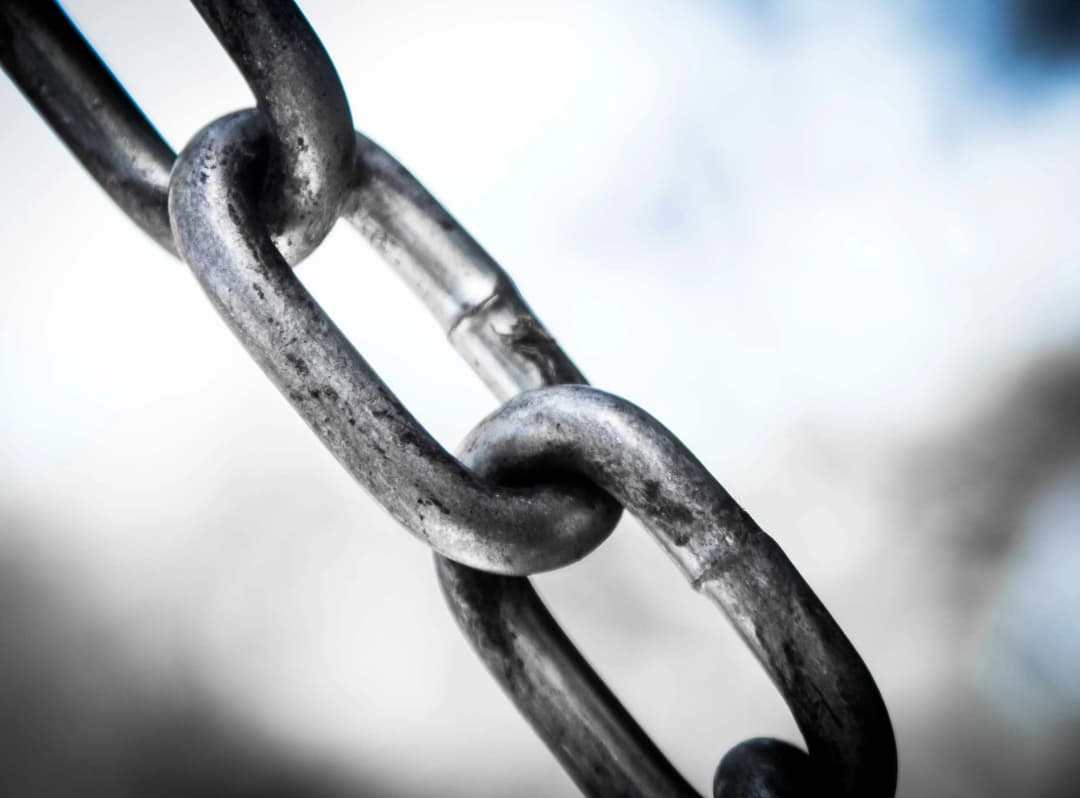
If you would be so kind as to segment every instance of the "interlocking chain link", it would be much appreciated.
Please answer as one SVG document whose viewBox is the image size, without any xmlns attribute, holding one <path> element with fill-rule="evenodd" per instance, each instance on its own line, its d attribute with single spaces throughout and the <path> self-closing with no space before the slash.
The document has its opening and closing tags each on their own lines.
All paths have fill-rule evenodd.
<svg viewBox="0 0 1080 798">
<path fill-rule="evenodd" d="M 294 3 L 271 0 L 194 0 L 194 5 L 244 76 L 257 101 L 256 125 L 266 125 L 266 136 L 252 136 L 251 145 L 267 147 L 253 175 L 252 195 L 258 198 L 260 219 L 282 257 L 291 264 L 297 263 L 320 243 L 336 221 L 350 178 L 354 152 L 353 126 L 347 99 L 333 64 L 313 30 Z"/>
<path fill-rule="evenodd" d="M 711 598 L 727 615 L 788 702 L 810 753 L 780 741 L 759 738 L 738 745 L 722 759 L 714 781 L 714 795 L 893 795 L 896 782 L 896 749 L 888 713 L 869 672 L 839 627 L 785 555 L 671 433 L 639 407 L 591 388 L 529 309 L 504 271 L 395 159 L 352 127 L 348 104 L 332 63 L 300 11 L 288 0 L 194 0 L 194 4 L 243 74 L 256 98 L 256 108 L 222 117 L 200 131 L 177 158 L 55 3 L 14 0 L 0 5 L 0 59 L 9 75 L 116 203 L 159 243 L 188 262 L 213 304 L 261 367 L 340 462 L 398 521 L 435 550 L 443 591 L 460 626 L 485 663 L 581 789 L 589 795 L 688 796 L 694 793 L 564 635 L 524 575 L 567 565 L 586 555 L 610 534 L 623 506 L 641 519 L 697 589 Z M 469 433 L 458 459 L 444 450 L 409 413 L 317 304 L 290 268 L 315 249 L 340 215 L 350 220 L 427 304 L 458 351 L 505 404 Z"/>
<path fill-rule="evenodd" d="M 610 533 L 618 516 L 618 507 L 600 492 L 582 488 L 580 481 L 512 489 L 479 478 L 448 453 L 414 419 L 308 293 L 261 226 L 253 199 L 242 187 L 253 162 L 254 117 L 244 112 L 214 122 L 194 137 L 174 166 L 170 198 L 170 214 L 179 252 L 191 266 L 209 297 L 257 362 L 339 461 L 400 523 L 439 552 L 492 572 L 527 574 L 563 566 L 587 554 Z"/>
</svg>

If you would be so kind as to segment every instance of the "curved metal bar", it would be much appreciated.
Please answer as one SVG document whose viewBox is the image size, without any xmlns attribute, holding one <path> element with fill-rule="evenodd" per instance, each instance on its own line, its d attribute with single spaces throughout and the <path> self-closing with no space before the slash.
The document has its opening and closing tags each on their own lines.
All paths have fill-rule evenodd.
<svg viewBox="0 0 1080 798">
<path fill-rule="evenodd" d="M 176 161 L 170 192 L 170 214 L 179 252 L 193 270 L 214 305 L 256 361 L 340 462 L 400 523 L 439 552 L 490 571 L 523 574 L 559 567 L 582 557 L 609 535 L 620 512 L 611 498 L 573 479 L 533 488 L 506 488 L 481 480 L 447 452 L 412 417 L 311 297 L 276 249 L 260 224 L 252 196 L 257 158 L 251 142 L 258 139 L 256 111 L 227 116 L 200 131 Z"/>
<path fill-rule="evenodd" d="M 268 132 L 268 161 L 261 177 L 260 208 L 263 222 L 287 262 L 298 263 L 320 243 L 336 221 L 353 173 L 354 135 L 349 106 L 337 72 L 315 32 L 292 0 L 191 0 L 241 72 L 255 96 L 258 108 L 265 116 Z"/>
<path fill-rule="evenodd" d="M 350 112 L 341 83 L 328 56 L 307 21 L 291 0 L 195 0 L 194 4 L 240 68 L 266 118 L 265 167 L 261 179 L 261 212 L 275 244 L 289 263 L 296 264 L 320 242 L 337 219 L 352 176 L 355 145 Z M 108 194 L 134 222 L 172 254 L 176 252 L 168 215 L 169 177 L 175 154 L 54 0 L 9 0 L 0 4 L 0 61 L 12 80 Z"/>
<path fill-rule="evenodd" d="M 460 448 L 464 461 L 479 473 L 513 478 L 523 470 L 580 474 L 612 494 L 649 529 L 698 591 L 705 593 L 722 609 L 780 690 L 805 738 L 814 770 L 832 794 L 850 796 L 892 796 L 896 785 L 896 749 L 888 713 L 870 673 L 845 635 L 776 543 L 744 511 L 681 442 L 649 414 L 625 400 L 586 386 L 560 386 L 528 392 L 514 398 L 476 427 Z"/>
<path fill-rule="evenodd" d="M 456 347 L 500 397 L 512 395 L 518 388 L 585 380 L 527 307 L 504 273 L 402 166 L 366 138 L 357 134 L 362 182 L 350 201 L 350 216 L 430 304 L 441 294 L 448 300 L 446 308 L 433 307 Z M 13 0 L 0 4 L 0 59 L 11 78 L 114 201 L 164 248 L 175 253 L 167 209 L 168 178 L 175 155 L 67 17 L 52 0 Z M 603 718 L 613 716 L 626 731 L 625 742 L 602 744 L 620 763 L 654 763 L 650 769 L 670 772 L 669 784 L 658 792 L 677 795 L 689 789 L 584 661 L 568 670 L 584 687 L 568 700 L 593 708 L 578 715 L 594 716 L 591 733 L 603 741 L 610 733 Z M 608 756 L 566 758 L 560 757 L 567 769 L 601 773 Z M 423 289 L 427 274 L 438 270 L 440 264 L 447 264 L 431 288 Z M 577 654 L 565 637 L 554 636 L 570 654 Z M 632 771 L 627 776 L 640 784 L 649 781 Z M 484 573 L 470 570 L 470 578 L 483 578 Z M 546 613 L 537 596 L 533 608 Z M 561 648 L 553 643 L 545 647 L 556 653 Z M 557 742 L 547 739 L 558 755 Z"/>
<path fill-rule="evenodd" d="M 581 789 L 589 795 L 694 796 L 694 790 L 661 753 L 564 634 L 527 579 L 491 575 L 437 556 L 437 568 L 444 593 L 457 621 L 486 666 Z M 564 382 L 585 383 L 582 375 L 522 301 L 509 277 L 404 167 L 372 141 L 358 134 L 358 163 L 363 173 L 344 213 L 433 311 L 457 349 L 497 395 L 506 398 L 522 390 Z M 716 780 L 717 795 L 783 796 L 796 784 L 807 789 L 811 761 L 805 752 L 776 740 L 757 740 L 735 747 L 722 761 Z M 497 479 L 505 474 L 484 474 Z"/>
<path fill-rule="evenodd" d="M 194 0 L 204 17 L 233 55 L 270 120 L 270 137 L 260 140 L 261 118 L 242 114 L 233 119 L 246 142 L 220 151 L 238 160 L 230 169 L 237 191 L 218 191 L 239 227 L 222 230 L 216 245 L 244 249 L 243 225 L 270 224 L 270 237 L 293 263 L 315 246 L 332 224 L 351 171 L 351 120 L 336 73 L 307 23 L 291 3 L 266 0 L 242 4 Z M 503 272 L 394 160 L 360 136 L 362 181 L 350 205 L 354 220 L 427 298 L 456 346 L 500 397 L 534 385 L 583 381 L 580 374 L 533 316 Z M 120 207 L 165 248 L 174 250 L 163 196 L 173 153 L 53 1 L 11 0 L 0 5 L 0 60 L 14 81 Z M 540 733 L 555 750 L 568 715 L 579 709 L 577 721 L 598 745 L 559 756 L 581 785 L 595 784 L 608 795 L 620 776 L 658 794 L 681 794 L 690 789 L 598 679 L 554 623 L 526 581 L 486 575 L 443 560 L 441 573 L 457 573 L 456 584 L 465 589 L 489 581 L 477 600 L 488 604 L 486 629 L 524 635 L 519 642 L 534 644 L 535 661 L 561 659 L 564 664 L 539 676 L 516 663 L 505 675 L 532 692 L 549 684 L 553 677 L 574 676 L 576 686 L 560 722 Z M 553 502 L 541 491 L 525 501 L 534 521 L 548 511 L 537 530 L 560 516 L 570 519 L 568 536 L 597 543 L 615 521 L 619 509 L 587 483 L 552 487 Z M 758 774 L 767 763 L 779 782 L 752 781 L 766 795 L 791 781 L 800 753 L 768 740 L 762 749 L 746 743 L 725 756 L 717 775 L 717 791 L 749 789 L 734 777 Z M 377 404 L 373 417 L 394 417 L 385 427 L 390 437 L 425 453 L 431 445 L 448 458 L 413 421 L 376 378 L 367 388 L 388 401 L 393 410 Z M 336 415 L 323 404 L 304 416 L 348 467 L 348 439 L 337 426 L 356 423 L 346 402 Z M 250 251 L 265 277 L 281 266 L 265 248 L 266 236 Z M 495 557 L 511 573 L 520 566 L 511 563 L 522 551 L 511 547 L 480 555 L 480 559 Z M 341 397 L 332 384 L 309 390 L 310 398 L 336 405 Z M 322 355 L 353 356 L 373 376 L 352 348 L 337 342 L 322 348 Z M 414 492 L 419 506 L 450 512 L 437 499 L 423 498 L 423 478 Z M 260 186 L 271 202 L 258 214 L 246 199 Z M 293 320 L 337 333 L 327 320 L 303 314 Z M 619 765 L 593 782 L 578 776 L 587 767 L 599 774 L 614 760 Z M 309 296 L 283 288 L 273 300 L 304 298 L 317 311 Z M 390 510 L 409 527 L 409 514 L 395 497 Z M 285 360 L 301 377 L 311 373 L 304 359 Z M 466 550 L 471 541 L 454 538 L 454 523 L 445 537 Z M 427 537 L 422 509 L 416 511 L 420 537 Z M 192 251 L 204 254 L 215 247 L 195 243 Z M 522 706 L 518 703 L 535 724 L 539 710 Z M 289 394 L 295 404 L 308 402 L 295 391 Z M 891 774 L 895 781 L 895 747 L 891 748 Z M 654 775 L 628 776 L 637 767 Z M 256 165 L 269 160 L 269 177 Z M 281 377 L 282 390 L 298 381 Z M 527 520 L 524 539 L 536 533 Z M 363 455 L 349 467 L 356 474 Z M 263 299 L 259 284 L 249 286 Z M 435 469 L 445 467 L 435 454 Z"/>
<path fill-rule="evenodd" d="M 546 607 L 528 579 L 484 573 L 436 555 L 436 567 L 443 592 L 461 629 L 493 676 L 584 794 L 597 796 L 692 798 L 698 794 L 661 752 L 571 642 Z"/>
<path fill-rule="evenodd" d="M 441 586 L 457 621 L 483 662 L 577 785 L 587 794 L 631 796 L 694 796 L 693 788 L 673 767 L 565 635 L 527 579 L 489 574 L 435 555 Z M 343 212 L 432 311 L 457 350 L 499 398 L 505 399 L 527 389 L 561 383 L 585 383 L 585 378 L 524 302 L 509 276 L 398 161 L 369 139 L 357 133 L 358 183 Z"/>
<path fill-rule="evenodd" d="M 5 71 L 43 118 L 120 208 L 162 247 L 175 254 L 167 207 L 169 175 L 175 154 L 56 3 L 51 0 L 8 0 L 0 3 L 0 60 Z"/>
<path fill-rule="evenodd" d="M 501 401 L 523 390 L 550 384 L 586 382 L 583 376 L 525 303 L 508 275 L 468 233 L 400 163 L 370 139 L 357 132 L 358 183 L 342 211 L 427 305 L 457 350 Z"/>
</svg>

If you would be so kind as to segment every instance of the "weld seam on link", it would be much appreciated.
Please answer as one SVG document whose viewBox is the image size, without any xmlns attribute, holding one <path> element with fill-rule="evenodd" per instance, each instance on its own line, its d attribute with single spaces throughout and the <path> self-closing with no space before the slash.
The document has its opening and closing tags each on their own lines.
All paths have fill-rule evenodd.
<svg viewBox="0 0 1080 798">
<path fill-rule="evenodd" d="M 451 322 L 445 332 L 447 339 L 452 342 L 455 331 L 465 322 L 471 318 L 481 315 L 488 310 L 504 296 L 505 292 L 501 289 L 496 289 L 481 301 L 464 308 Z"/>
<path fill-rule="evenodd" d="M 483 249 L 403 166 L 371 139 L 357 132 L 358 183 L 356 189 L 345 205 L 344 214 L 392 266 L 425 304 L 445 331 L 449 331 L 462 315 L 512 283 L 509 277 Z"/>
</svg>

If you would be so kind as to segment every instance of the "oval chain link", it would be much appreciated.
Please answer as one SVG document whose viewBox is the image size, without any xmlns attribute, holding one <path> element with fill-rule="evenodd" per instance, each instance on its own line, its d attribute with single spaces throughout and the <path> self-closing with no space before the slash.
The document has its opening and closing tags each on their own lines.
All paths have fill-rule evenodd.
<svg viewBox="0 0 1080 798">
<path fill-rule="evenodd" d="M 170 213 L 178 250 L 194 271 L 209 298 L 259 365 L 344 467 L 405 527 L 439 552 L 492 572 L 522 574 L 557 568 L 581 558 L 608 536 L 617 520 L 620 508 L 608 497 L 579 480 L 527 488 L 502 487 L 479 478 L 446 451 L 415 420 L 317 304 L 279 254 L 260 222 L 249 187 L 251 170 L 259 165 L 251 145 L 257 133 L 251 113 L 241 112 L 216 121 L 197 134 L 176 160 L 170 193 Z"/>
</svg>

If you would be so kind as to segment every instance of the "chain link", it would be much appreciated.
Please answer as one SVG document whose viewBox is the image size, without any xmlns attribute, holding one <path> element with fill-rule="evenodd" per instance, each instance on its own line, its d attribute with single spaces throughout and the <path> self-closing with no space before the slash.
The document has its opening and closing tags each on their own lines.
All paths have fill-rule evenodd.
<svg viewBox="0 0 1080 798">
<path fill-rule="evenodd" d="M 176 254 L 167 209 L 168 183 L 175 154 L 56 3 L 51 0 L 8 0 L 0 3 L 0 56 L 5 72 L 115 203 L 141 228 L 166 250 Z"/>
<path fill-rule="evenodd" d="M 340 462 L 395 518 L 437 552 L 437 572 L 452 612 L 486 665 L 582 790 L 590 795 L 693 795 L 692 788 L 656 747 L 561 631 L 524 575 L 568 565 L 604 541 L 625 506 L 654 534 L 695 587 L 722 608 L 789 703 L 810 754 L 778 740 L 756 739 L 739 744 L 720 761 L 713 795 L 893 795 L 896 783 L 896 750 L 889 717 L 872 677 L 847 638 L 785 555 L 670 432 L 633 404 L 591 388 L 527 306 L 504 271 L 393 157 L 353 129 L 348 104 L 330 59 L 300 11 L 289 0 L 192 0 L 252 88 L 257 108 L 224 116 L 201 130 L 177 158 L 55 3 L 14 0 L 0 5 L 0 59 L 9 76 L 116 203 L 156 241 L 188 262 L 210 299 L 248 351 Z M 444 450 L 415 420 L 311 297 L 290 268 L 318 245 L 340 215 L 352 222 L 430 308 L 461 355 L 505 404 L 475 428 L 461 448 L 462 462 Z"/>
<path fill-rule="evenodd" d="M 812 761 L 802 768 L 837 795 L 887 795 L 896 782 L 891 729 L 886 708 L 867 669 L 836 623 L 784 554 L 678 439 L 648 414 L 622 399 L 585 386 L 560 386 L 525 392 L 505 404 L 469 433 L 461 452 L 471 468 L 489 477 L 524 475 L 538 468 L 546 472 L 581 474 L 609 492 L 653 534 L 696 589 L 712 599 L 731 621 L 780 690 L 806 740 Z M 526 672 L 534 692 L 551 693 L 560 689 L 559 675 L 543 665 L 560 654 L 547 655 L 543 638 L 525 643 L 532 646 L 530 660 L 542 666 L 518 668 L 512 677 L 521 679 Z M 450 598 L 460 623 L 481 647 L 491 634 L 486 628 L 475 629 L 474 609 Z M 560 713 L 544 719 L 550 738 L 561 739 L 569 717 Z M 443 568 L 444 582 L 451 597 L 458 586 L 452 568 Z M 738 754 L 719 770 L 718 782 L 738 766 Z M 762 757 L 775 750 L 771 741 L 756 753 Z M 480 625 L 493 615 L 489 604 Z M 592 785 L 598 795 L 605 792 L 605 785 Z M 514 614 L 509 615 L 509 626 L 516 630 Z M 525 701 L 523 711 L 530 712 L 533 704 Z"/>
<path fill-rule="evenodd" d="M 583 557 L 611 533 L 619 508 L 601 493 L 572 482 L 511 489 L 482 480 L 447 453 L 407 411 L 304 288 L 261 227 L 245 177 L 256 162 L 252 150 L 254 118 L 245 111 L 210 124 L 181 153 L 174 168 L 170 198 L 170 213 L 179 252 L 192 268 L 209 297 L 249 352 L 343 466 L 404 526 L 439 552 L 489 571 L 522 575 L 560 567 Z"/>
</svg>

